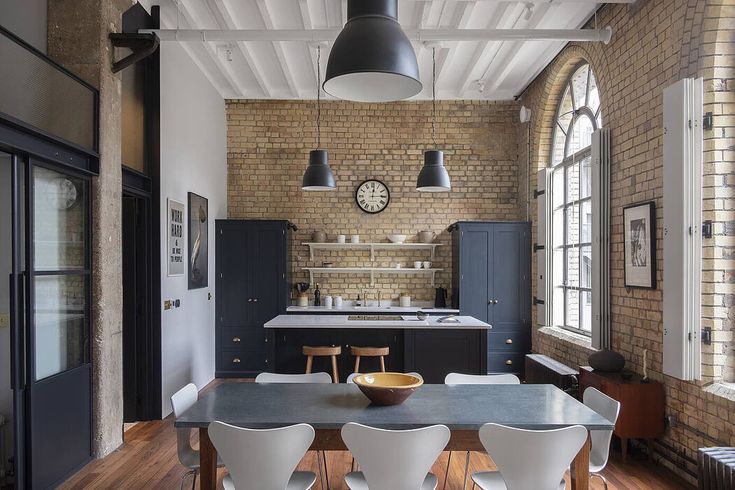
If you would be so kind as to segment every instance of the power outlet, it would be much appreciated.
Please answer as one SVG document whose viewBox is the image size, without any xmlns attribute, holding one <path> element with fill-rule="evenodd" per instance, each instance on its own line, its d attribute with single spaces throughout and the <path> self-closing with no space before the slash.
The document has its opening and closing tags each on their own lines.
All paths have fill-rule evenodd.
<svg viewBox="0 0 735 490">
<path fill-rule="evenodd" d="M 10 321 L 10 317 L 8 313 L 0 313 L 0 328 L 5 328 L 9 327 Z"/>
</svg>

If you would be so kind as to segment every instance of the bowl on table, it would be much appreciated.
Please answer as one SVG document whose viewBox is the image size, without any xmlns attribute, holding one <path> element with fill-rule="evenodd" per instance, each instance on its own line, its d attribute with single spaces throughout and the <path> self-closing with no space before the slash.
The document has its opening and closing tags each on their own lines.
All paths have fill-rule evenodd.
<svg viewBox="0 0 735 490">
<path fill-rule="evenodd" d="M 371 402 L 375 405 L 380 405 L 384 406 L 401 404 L 418 388 L 423 384 L 423 379 L 413 374 L 408 374 L 392 372 L 378 372 L 363 374 L 355 377 L 353 381 Z"/>
<path fill-rule="evenodd" d="M 407 236 L 403 234 L 390 234 L 392 235 L 388 235 L 388 240 L 393 243 L 402 243 L 406 240 Z"/>
</svg>

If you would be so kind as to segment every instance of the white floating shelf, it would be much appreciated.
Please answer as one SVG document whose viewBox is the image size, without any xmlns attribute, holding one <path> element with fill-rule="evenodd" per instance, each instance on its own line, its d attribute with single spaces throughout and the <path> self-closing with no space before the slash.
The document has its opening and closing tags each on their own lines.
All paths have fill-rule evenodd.
<svg viewBox="0 0 735 490">
<path fill-rule="evenodd" d="M 422 269 L 410 268 L 390 268 L 368 267 L 306 267 L 301 269 L 309 272 L 310 284 L 314 284 L 314 274 L 370 274 L 370 285 L 373 287 L 375 274 L 422 274 L 431 276 L 431 285 L 434 286 L 435 282 L 435 273 L 444 270 L 439 268 Z"/>
<path fill-rule="evenodd" d="M 429 250 L 431 254 L 431 260 L 434 260 L 436 247 L 441 246 L 441 243 L 372 243 L 368 242 L 364 243 L 345 243 L 327 242 L 323 243 L 313 242 L 304 242 L 303 245 L 309 246 L 310 256 L 310 260 L 314 260 L 316 250 L 342 250 L 346 249 L 359 250 L 370 250 L 371 261 L 375 260 L 375 250 L 396 250 L 400 249 L 415 250 Z"/>
</svg>

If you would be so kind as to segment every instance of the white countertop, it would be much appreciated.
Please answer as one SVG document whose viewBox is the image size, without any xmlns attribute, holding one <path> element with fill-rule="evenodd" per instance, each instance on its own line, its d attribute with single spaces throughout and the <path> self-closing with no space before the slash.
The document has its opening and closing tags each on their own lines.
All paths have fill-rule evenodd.
<svg viewBox="0 0 735 490">
<path fill-rule="evenodd" d="M 349 320 L 347 315 L 322 314 L 306 315 L 286 315 L 278 316 L 265 323 L 264 328 L 289 328 L 322 329 L 336 328 L 345 329 L 355 328 L 364 329 L 450 329 L 454 330 L 459 329 L 484 330 L 491 329 L 491 325 L 469 316 L 457 316 L 459 323 L 438 323 L 439 316 L 431 316 L 424 320 L 417 320 L 414 315 L 403 315 L 401 320 L 392 319 L 380 320 Z M 364 310 L 359 314 L 365 314 Z"/>
<path fill-rule="evenodd" d="M 458 309 L 445 308 L 423 307 L 418 305 L 410 307 L 390 306 L 358 306 L 345 304 L 340 308 L 334 308 L 329 309 L 324 306 L 315 306 L 311 305 L 306 307 L 294 306 L 287 307 L 287 312 L 312 312 L 316 314 L 325 312 L 332 313 L 342 312 L 347 313 L 378 313 L 393 314 L 414 313 L 418 311 L 422 311 L 431 314 L 455 314 L 460 313 Z"/>
</svg>

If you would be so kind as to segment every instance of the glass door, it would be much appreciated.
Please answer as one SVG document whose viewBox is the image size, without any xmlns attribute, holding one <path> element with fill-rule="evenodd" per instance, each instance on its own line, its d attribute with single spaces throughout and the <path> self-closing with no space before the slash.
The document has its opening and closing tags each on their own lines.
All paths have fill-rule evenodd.
<svg viewBox="0 0 735 490">
<path fill-rule="evenodd" d="M 26 168 L 28 185 L 25 199 L 29 234 L 26 249 L 26 264 L 29 271 L 26 292 L 27 330 L 26 351 L 28 368 L 26 402 L 27 470 L 32 488 L 45 488 L 54 486 L 91 459 L 91 372 L 89 339 L 90 325 L 90 213 L 89 182 L 87 178 L 59 171 L 31 159 Z"/>
</svg>

